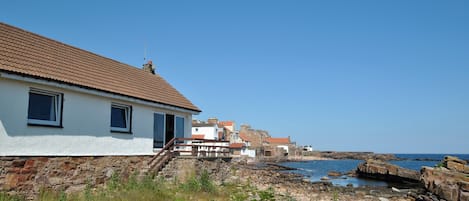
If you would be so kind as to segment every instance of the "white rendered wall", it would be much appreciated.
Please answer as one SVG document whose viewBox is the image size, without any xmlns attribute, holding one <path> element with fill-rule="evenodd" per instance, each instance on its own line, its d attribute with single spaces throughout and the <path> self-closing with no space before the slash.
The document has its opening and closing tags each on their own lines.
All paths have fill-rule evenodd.
<svg viewBox="0 0 469 201">
<path fill-rule="evenodd" d="M 223 126 L 231 132 L 235 131 L 234 130 L 234 121 L 232 126 Z"/>
<path fill-rule="evenodd" d="M 257 157 L 256 156 L 256 150 L 244 149 L 241 150 L 241 155 L 247 156 L 253 158 Z"/>
<path fill-rule="evenodd" d="M 284 149 L 286 152 L 287 153 L 289 153 L 289 147 L 285 145 L 279 145 L 276 147 Z"/>
<path fill-rule="evenodd" d="M 0 156 L 66 155 L 147 155 L 154 154 L 153 145 L 153 116 L 154 112 L 174 114 L 185 118 L 185 137 L 190 137 L 192 114 L 174 111 L 123 101 L 75 91 L 70 89 L 18 81 L 0 77 Z M 29 91 L 31 87 L 62 93 L 64 98 L 63 107 L 63 128 L 36 126 L 27 126 Z M 132 134 L 115 133 L 110 130 L 111 102 L 132 105 Z"/>
<path fill-rule="evenodd" d="M 192 135 L 198 135 L 203 134 L 204 136 L 205 134 L 204 139 L 212 139 L 218 138 L 218 134 L 217 130 L 219 130 L 215 127 L 193 127 L 192 130 Z"/>
</svg>

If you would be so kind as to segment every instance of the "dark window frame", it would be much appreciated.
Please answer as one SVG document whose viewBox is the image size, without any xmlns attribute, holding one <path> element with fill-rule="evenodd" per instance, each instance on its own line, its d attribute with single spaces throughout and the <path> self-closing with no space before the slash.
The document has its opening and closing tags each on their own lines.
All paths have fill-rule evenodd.
<svg viewBox="0 0 469 201">
<path fill-rule="evenodd" d="M 114 133 L 119 133 L 132 134 L 132 117 L 133 109 L 131 105 L 122 104 L 118 103 L 112 103 L 111 106 L 110 124 L 111 132 Z M 119 127 L 113 127 L 112 124 L 112 120 L 113 116 L 112 115 L 112 111 L 113 107 L 121 109 L 124 109 L 125 113 L 125 122 L 126 126 L 125 128 Z"/>
<path fill-rule="evenodd" d="M 27 125 L 30 126 L 37 126 L 48 127 L 63 128 L 63 112 L 64 98 L 64 94 L 59 92 L 57 92 L 35 88 L 30 88 L 28 95 L 28 104 Z M 55 120 L 47 120 L 35 119 L 31 118 L 31 113 L 30 115 L 32 105 L 31 104 L 31 94 L 36 94 L 49 96 L 54 98 L 55 100 L 55 104 L 51 107 L 55 107 Z"/>
<path fill-rule="evenodd" d="M 172 138 L 182 137 L 182 138 L 186 137 L 186 117 L 181 115 L 177 115 L 169 113 L 159 112 L 154 112 L 154 117 L 155 119 L 155 115 L 160 115 L 163 119 L 162 125 L 155 125 L 155 121 L 154 120 L 153 128 L 154 132 L 153 139 L 154 140 L 153 147 L 155 149 L 160 149 L 164 147 Z M 162 131 L 162 139 L 155 140 L 155 129 L 157 128 L 163 128 Z M 179 133 L 179 129 L 177 127 L 178 122 L 177 119 L 182 119 L 182 133 Z M 177 137 L 178 133 L 183 135 L 182 136 L 178 136 Z M 156 144 L 161 145 L 159 146 L 155 146 Z M 163 140 L 161 141 L 158 140 Z"/>
</svg>

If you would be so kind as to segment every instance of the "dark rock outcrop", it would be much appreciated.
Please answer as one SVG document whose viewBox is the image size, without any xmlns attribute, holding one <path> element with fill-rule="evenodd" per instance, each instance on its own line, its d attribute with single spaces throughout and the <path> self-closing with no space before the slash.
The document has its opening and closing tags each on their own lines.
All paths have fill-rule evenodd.
<svg viewBox="0 0 469 201">
<path fill-rule="evenodd" d="M 456 157 L 450 156 L 446 156 L 443 161 L 442 163 L 444 167 L 448 168 L 447 169 L 459 172 L 469 174 L 469 166 L 467 166 L 467 162 Z"/>
<path fill-rule="evenodd" d="M 335 171 L 329 171 L 328 174 L 328 176 L 335 177 L 339 177 L 343 175 L 342 173 Z"/>
<path fill-rule="evenodd" d="M 467 174 L 469 168 L 466 164 L 466 161 L 459 159 L 455 157 L 447 157 L 441 162 L 442 166 L 438 167 L 423 167 L 421 171 L 421 180 L 424 184 L 425 188 L 430 192 L 435 194 L 444 199 L 450 201 L 469 201 L 469 174 Z"/>
<path fill-rule="evenodd" d="M 397 160 L 398 158 L 393 154 L 378 154 L 371 152 L 342 152 L 326 151 L 322 151 L 324 152 L 320 152 L 320 157 L 326 158 L 339 159 L 346 159 L 363 160 L 372 159 L 386 161 L 393 160 Z"/>
<path fill-rule="evenodd" d="M 289 167 L 274 163 L 265 163 L 265 165 L 269 167 L 270 170 L 296 170 L 298 169 Z"/>
<path fill-rule="evenodd" d="M 419 184 L 420 180 L 420 175 L 417 171 L 404 168 L 392 164 L 377 160 L 370 159 L 362 163 L 357 167 L 357 173 L 359 177 L 364 177 L 382 180 L 392 182 L 404 183 Z"/>
</svg>

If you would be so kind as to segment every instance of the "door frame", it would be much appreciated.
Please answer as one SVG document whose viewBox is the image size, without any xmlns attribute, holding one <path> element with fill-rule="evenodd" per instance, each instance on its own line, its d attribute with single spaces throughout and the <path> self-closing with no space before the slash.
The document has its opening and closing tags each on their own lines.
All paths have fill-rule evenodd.
<svg viewBox="0 0 469 201">
<path fill-rule="evenodd" d="M 183 115 L 170 114 L 162 112 L 153 112 L 153 143 L 155 140 L 155 114 L 163 115 L 163 147 L 155 147 L 154 142 L 153 145 L 153 149 L 160 149 L 164 147 L 166 145 L 167 141 L 167 137 L 168 137 L 167 132 L 167 116 L 169 115 L 173 116 L 173 137 L 176 137 L 177 131 L 177 125 L 176 120 L 178 117 L 183 119 L 183 137 L 185 137 L 186 124 L 186 120 L 187 118 Z M 168 140 L 172 140 L 170 139 L 168 139 Z"/>
</svg>

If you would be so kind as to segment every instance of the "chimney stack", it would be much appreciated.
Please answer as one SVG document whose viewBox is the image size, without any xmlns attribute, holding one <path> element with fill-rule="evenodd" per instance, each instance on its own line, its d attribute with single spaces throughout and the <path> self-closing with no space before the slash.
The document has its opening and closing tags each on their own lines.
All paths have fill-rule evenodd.
<svg viewBox="0 0 469 201">
<path fill-rule="evenodd" d="M 241 124 L 240 129 L 240 131 L 248 131 L 250 129 L 250 125 L 246 124 Z"/>
<path fill-rule="evenodd" d="M 143 70 L 149 72 L 153 74 L 155 74 L 155 66 L 154 68 L 151 60 L 149 60 L 146 65 L 145 63 L 143 66 Z"/>
<path fill-rule="evenodd" d="M 218 119 L 213 117 L 212 118 L 208 118 L 207 122 L 210 124 L 218 124 Z"/>
</svg>

